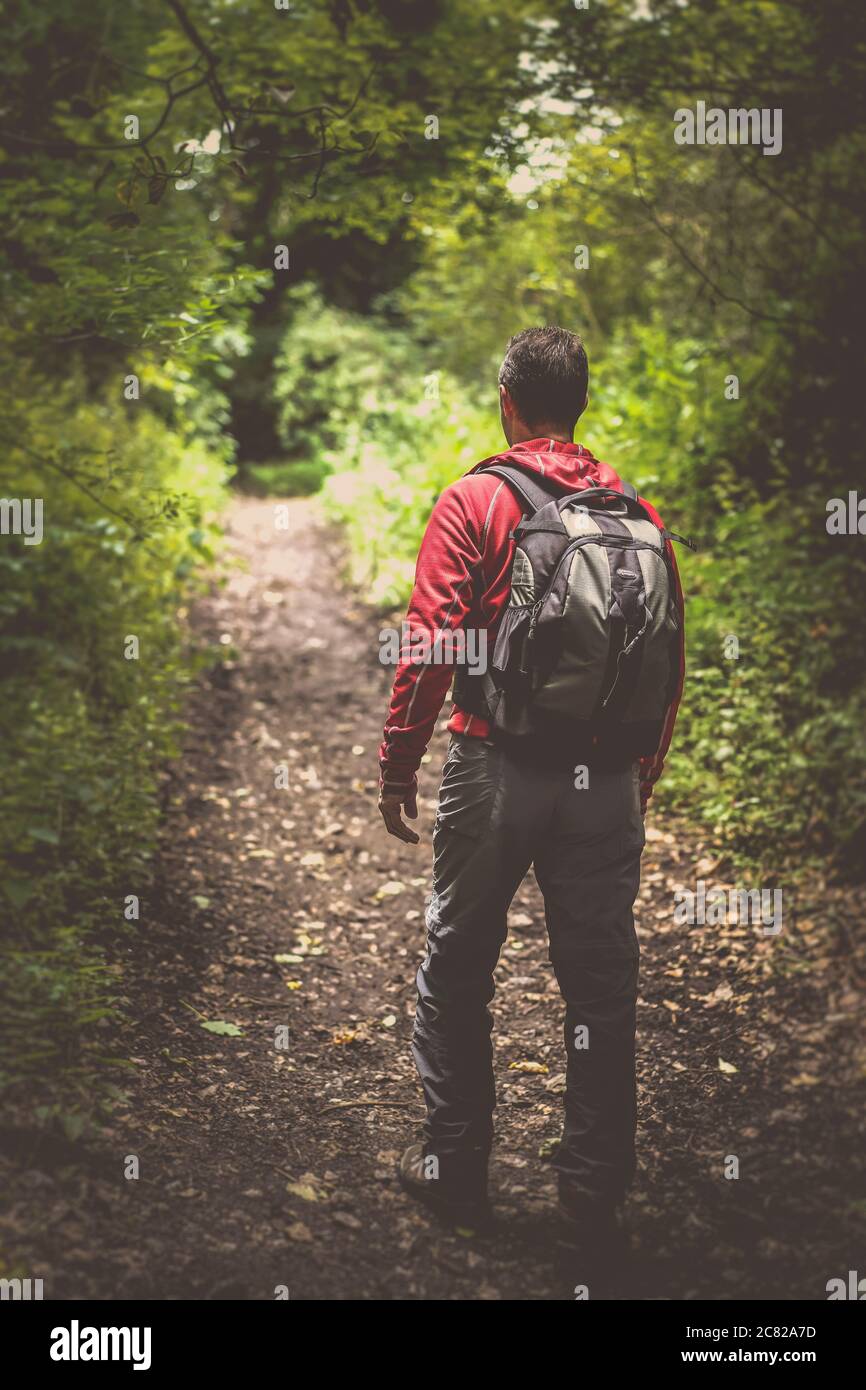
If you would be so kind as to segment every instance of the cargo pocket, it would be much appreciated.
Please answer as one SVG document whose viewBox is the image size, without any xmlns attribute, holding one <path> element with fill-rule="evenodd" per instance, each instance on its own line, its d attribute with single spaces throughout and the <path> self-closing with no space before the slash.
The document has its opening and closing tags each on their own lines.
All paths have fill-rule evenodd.
<svg viewBox="0 0 866 1390">
<path fill-rule="evenodd" d="M 455 833 L 474 840 L 480 839 L 488 828 L 499 785 L 501 770 L 501 751 L 487 741 L 467 735 L 454 735 L 444 767 L 439 794 L 436 830 Z"/>
<path fill-rule="evenodd" d="M 640 809 L 640 763 L 636 760 L 631 766 L 631 777 L 629 787 L 629 816 L 628 821 L 630 846 L 642 851 L 646 842 L 645 822 Z"/>
</svg>

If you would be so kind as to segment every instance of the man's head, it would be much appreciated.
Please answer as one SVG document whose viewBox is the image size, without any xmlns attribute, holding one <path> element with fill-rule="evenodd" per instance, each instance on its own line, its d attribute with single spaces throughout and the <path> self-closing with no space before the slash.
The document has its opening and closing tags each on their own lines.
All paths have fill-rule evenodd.
<svg viewBox="0 0 866 1390">
<path fill-rule="evenodd" d="M 585 351 L 578 335 L 558 327 L 526 329 L 511 339 L 499 373 L 501 421 L 509 445 L 540 437 L 572 439 L 576 422 L 587 405 L 588 365 Z"/>
</svg>

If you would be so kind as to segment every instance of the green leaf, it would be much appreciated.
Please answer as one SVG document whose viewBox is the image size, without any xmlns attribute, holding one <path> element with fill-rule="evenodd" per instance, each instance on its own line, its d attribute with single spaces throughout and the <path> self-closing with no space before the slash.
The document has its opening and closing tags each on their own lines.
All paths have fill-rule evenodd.
<svg viewBox="0 0 866 1390">
<path fill-rule="evenodd" d="M 63 1115 L 61 1123 L 66 1137 L 71 1141 L 77 1140 L 83 1133 L 87 1124 L 87 1117 L 79 1112 L 74 1112 Z"/>
<path fill-rule="evenodd" d="M 212 1021 L 201 1023 L 202 1029 L 221 1036 L 243 1036 L 242 1030 L 235 1025 L 231 1023 L 223 1021 Z"/>
<path fill-rule="evenodd" d="M 20 879 L 7 880 L 4 886 L 4 890 L 8 899 L 15 907 L 20 909 L 28 902 L 35 892 L 36 886 L 32 881 Z"/>
<path fill-rule="evenodd" d="M 55 830 L 43 827 L 35 827 L 28 830 L 29 838 L 49 844 L 56 845 L 60 843 L 60 836 Z"/>
</svg>

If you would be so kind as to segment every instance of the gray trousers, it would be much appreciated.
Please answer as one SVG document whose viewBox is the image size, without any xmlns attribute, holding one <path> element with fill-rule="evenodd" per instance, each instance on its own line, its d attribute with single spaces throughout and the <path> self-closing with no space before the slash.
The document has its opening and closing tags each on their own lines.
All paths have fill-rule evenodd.
<svg viewBox="0 0 866 1390">
<path fill-rule="evenodd" d="M 620 1200 L 633 1177 L 636 1112 L 634 1045 L 639 953 L 632 910 L 639 883 L 644 836 L 636 764 L 619 771 L 589 771 L 587 788 L 576 789 L 573 769 L 540 765 L 508 748 L 472 736 L 453 735 L 443 774 L 435 829 L 433 889 L 427 913 L 428 950 L 417 976 L 418 998 L 412 1048 L 426 1099 L 425 1151 L 438 1156 L 444 1177 L 474 1181 L 485 1168 L 493 1136 L 494 1086 L 489 1005 L 494 993 L 493 973 L 507 933 L 507 910 L 531 865 L 544 898 L 550 960 L 566 1005 L 564 1032 L 567 1062 L 564 1131 L 554 1165 L 567 1177 L 570 1192 L 592 1204 Z"/>
</svg>

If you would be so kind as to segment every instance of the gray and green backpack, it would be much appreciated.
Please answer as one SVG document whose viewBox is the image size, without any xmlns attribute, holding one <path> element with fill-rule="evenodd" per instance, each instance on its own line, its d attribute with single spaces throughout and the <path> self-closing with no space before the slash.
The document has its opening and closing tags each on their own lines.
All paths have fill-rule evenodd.
<svg viewBox="0 0 866 1390">
<path fill-rule="evenodd" d="M 495 735 L 521 740 L 529 738 L 560 747 L 565 757 L 591 757 L 594 753 L 629 760 L 656 752 L 667 710 L 678 686 L 682 616 L 666 540 L 691 542 L 656 525 L 631 485 L 621 482 L 622 492 L 597 486 L 563 495 L 514 464 L 494 462 L 483 469 L 505 480 L 520 500 L 525 515 L 516 528 L 510 594 L 487 672 L 458 671 L 453 698 L 462 708 L 489 718 Z"/>
</svg>

